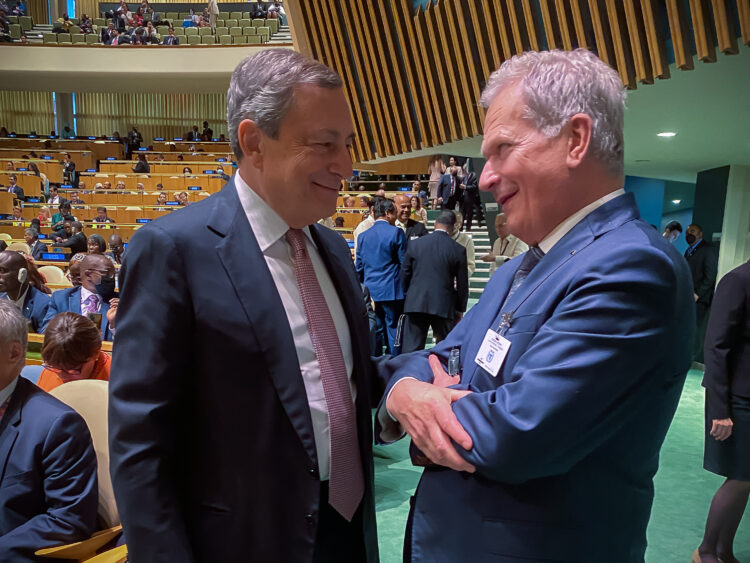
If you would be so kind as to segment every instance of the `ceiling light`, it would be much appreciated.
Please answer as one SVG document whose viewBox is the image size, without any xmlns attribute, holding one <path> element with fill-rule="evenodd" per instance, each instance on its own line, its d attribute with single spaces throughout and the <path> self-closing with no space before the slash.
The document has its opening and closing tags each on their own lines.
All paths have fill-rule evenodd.
<svg viewBox="0 0 750 563">
<path fill-rule="evenodd" d="M 681 200 L 679 199 L 673 199 L 672 202 L 673 204 L 677 205 L 681 203 Z"/>
<path fill-rule="evenodd" d="M 664 131 L 666 132 L 661 132 L 657 134 L 657 136 L 662 137 L 672 137 L 676 136 L 676 132 Z"/>
</svg>

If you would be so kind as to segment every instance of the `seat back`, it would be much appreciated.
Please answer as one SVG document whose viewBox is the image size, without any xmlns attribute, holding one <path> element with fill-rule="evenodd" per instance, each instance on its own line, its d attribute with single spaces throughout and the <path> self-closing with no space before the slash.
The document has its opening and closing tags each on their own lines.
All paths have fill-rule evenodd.
<svg viewBox="0 0 750 563">
<path fill-rule="evenodd" d="M 201 37 L 201 43 L 204 44 L 208 44 L 212 45 L 216 43 L 215 38 L 213 35 L 204 35 L 202 36 Z"/>
<path fill-rule="evenodd" d="M 20 24 L 14 23 L 13 23 L 9 25 L 9 34 L 11 38 L 12 39 L 16 40 L 20 39 L 22 34 L 21 32 L 22 30 Z"/>
<path fill-rule="evenodd" d="M 201 44 L 201 37 L 197 35 L 189 35 L 187 38 L 189 46 L 190 45 L 197 45 Z"/>
<path fill-rule="evenodd" d="M 247 36 L 247 42 L 252 45 L 257 45 L 261 44 L 261 37 L 257 35 L 250 35 L 252 36 Z"/>
<path fill-rule="evenodd" d="M 97 380 L 80 380 L 66 383 L 53 389 L 50 393 L 55 397 L 76 411 L 85 421 L 90 431 L 97 459 L 97 467 L 99 498 L 99 504 L 98 513 L 106 528 L 117 526 L 120 522 L 109 471 L 108 418 L 108 382 Z"/>
<path fill-rule="evenodd" d="M 100 41 L 100 37 L 96 34 L 86 34 L 85 38 L 86 40 L 86 44 L 98 44 Z"/>
<path fill-rule="evenodd" d="M 220 42 L 222 45 L 226 45 L 231 44 L 232 40 L 231 36 L 225 33 L 219 36 Z"/>
<path fill-rule="evenodd" d="M 58 284 L 62 284 L 68 281 L 65 276 L 63 270 L 56 266 L 47 265 L 39 267 L 39 271 L 42 275 L 47 283 Z"/>
<path fill-rule="evenodd" d="M 212 29 L 209 27 L 201 27 L 203 28 L 199 28 L 199 35 L 202 36 L 208 35 L 212 35 Z"/>
<path fill-rule="evenodd" d="M 42 35 L 43 43 L 46 44 L 53 43 L 57 44 L 57 34 L 55 33 L 46 33 Z"/>
<path fill-rule="evenodd" d="M 0 240 L 4 240 L 7 241 L 12 240 L 12 236 L 10 234 L 6 233 L 1 233 L 0 231 Z"/>
<path fill-rule="evenodd" d="M 236 27 L 230 27 L 230 35 L 235 36 L 241 36 L 243 32 L 242 28 L 234 26 Z"/>
<path fill-rule="evenodd" d="M 266 22 L 266 26 L 270 28 L 272 34 L 278 33 L 278 29 L 279 23 L 277 19 L 267 19 Z"/>
<path fill-rule="evenodd" d="M 22 252 L 29 254 L 30 250 L 28 244 L 21 242 L 13 242 L 8 245 L 7 250 L 11 251 Z"/>
<path fill-rule="evenodd" d="M 18 23 L 20 24 L 23 31 L 27 31 L 32 29 L 33 25 L 33 21 L 31 17 L 29 16 L 20 16 L 19 19 Z"/>
<path fill-rule="evenodd" d="M 240 27 L 245 28 L 252 27 L 252 20 L 250 19 L 242 19 L 238 22 Z"/>
<path fill-rule="evenodd" d="M 225 22 L 225 27 L 231 28 L 232 27 L 237 27 L 238 25 L 238 19 L 227 19 Z"/>
<path fill-rule="evenodd" d="M 228 19 L 238 19 L 236 20 L 242 19 L 243 15 L 242 16 L 242 12 L 238 11 L 233 11 L 231 12 L 230 13 L 230 18 Z"/>
<path fill-rule="evenodd" d="M 252 20 L 252 23 L 254 27 L 261 27 L 265 25 L 265 19 L 261 18 L 256 18 Z"/>
<path fill-rule="evenodd" d="M 86 43 L 86 39 L 84 35 L 85 34 L 79 33 L 75 34 L 72 34 L 71 36 L 73 44 L 74 43 L 80 44 L 84 44 Z"/>
<path fill-rule="evenodd" d="M 199 33 L 198 28 L 194 27 L 187 27 L 189 28 L 184 28 L 185 34 L 187 36 L 197 36 Z"/>
<path fill-rule="evenodd" d="M 72 25 L 69 29 L 69 33 L 72 35 L 77 34 L 81 34 L 82 32 L 81 28 L 77 25 Z"/>
<path fill-rule="evenodd" d="M 58 44 L 63 43 L 72 43 L 72 41 L 71 37 L 69 33 L 59 33 L 57 39 Z"/>
<path fill-rule="evenodd" d="M 216 36 L 228 35 L 229 34 L 228 29 L 227 27 L 218 27 L 217 25 L 216 32 Z"/>
</svg>

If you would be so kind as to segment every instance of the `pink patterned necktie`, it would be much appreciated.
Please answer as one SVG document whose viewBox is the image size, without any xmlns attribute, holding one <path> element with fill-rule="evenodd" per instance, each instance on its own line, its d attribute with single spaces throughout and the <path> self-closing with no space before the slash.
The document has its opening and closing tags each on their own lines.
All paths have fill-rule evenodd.
<svg viewBox="0 0 750 563">
<path fill-rule="evenodd" d="M 307 325 L 319 366 L 329 416 L 331 454 L 329 490 L 329 504 L 350 522 L 364 494 L 364 480 L 357 434 L 355 411 L 345 363 L 335 326 L 306 248 L 306 235 L 302 230 L 290 229 L 285 236 L 293 249 L 295 273 L 304 308 Z"/>
<path fill-rule="evenodd" d="M 98 313 L 99 305 L 99 296 L 92 293 L 84 302 L 84 307 L 83 314 Z"/>
<path fill-rule="evenodd" d="M 2 421 L 2 419 L 6 411 L 10 401 L 10 397 L 1 405 L 0 406 L 0 421 Z"/>
</svg>

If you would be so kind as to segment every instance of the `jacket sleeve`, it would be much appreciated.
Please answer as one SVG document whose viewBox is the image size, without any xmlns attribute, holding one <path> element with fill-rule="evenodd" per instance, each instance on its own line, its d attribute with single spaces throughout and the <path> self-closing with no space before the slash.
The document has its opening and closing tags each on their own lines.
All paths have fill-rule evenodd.
<svg viewBox="0 0 750 563">
<path fill-rule="evenodd" d="M 176 464 L 180 417 L 188 407 L 184 401 L 185 390 L 189 383 L 186 378 L 190 370 L 184 348 L 192 340 L 194 315 L 187 280 L 189 276 L 182 253 L 170 234 L 155 225 L 150 225 L 134 234 L 119 276 L 121 288 L 117 322 L 117 344 L 114 349 L 110 380 L 109 422 L 110 470 L 118 508 L 125 531 L 130 559 L 134 561 L 177 561 L 188 563 L 194 560 L 183 517 L 183 507 L 175 483 Z"/>
<path fill-rule="evenodd" d="M 356 249 L 355 256 L 355 268 L 357 276 L 358 281 L 362 284 L 364 283 L 364 265 L 362 257 L 361 248 L 361 244 L 359 243 L 359 239 L 362 233 L 361 232 L 357 239 Z"/>
<path fill-rule="evenodd" d="M 708 322 L 704 346 L 705 373 L 702 384 L 706 389 L 708 401 L 708 416 L 712 419 L 723 419 L 730 418 L 730 393 L 732 376 L 730 361 L 731 355 L 736 346 L 742 346 L 742 332 L 745 325 L 746 291 L 739 276 L 730 272 L 722 279 L 717 288 Z"/>
<path fill-rule="evenodd" d="M 458 253 L 458 266 L 456 276 L 456 282 L 457 300 L 456 307 L 458 311 L 465 312 L 467 307 L 469 292 L 469 288 L 467 264 L 466 254 L 462 247 Z"/>
<path fill-rule="evenodd" d="M 408 292 L 412 275 L 412 271 L 414 258 L 412 249 L 413 245 L 411 247 L 407 248 L 402 265 L 402 280 L 403 288 L 404 292 Z"/>
<path fill-rule="evenodd" d="M 706 302 L 710 303 L 716 282 L 718 270 L 718 256 L 713 246 L 708 246 L 704 253 L 702 264 L 702 281 L 696 291 L 700 301 Z"/>
<path fill-rule="evenodd" d="M 43 334 L 45 331 L 47 326 L 54 316 L 61 312 L 58 308 L 58 303 L 53 293 L 53 297 L 50 298 L 47 310 L 41 324 L 38 329 L 38 333 Z"/>
<path fill-rule="evenodd" d="M 67 410 L 53 422 L 41 448 L 41 469 L 46 511 L 33 517 L 22 525 L 0 537 L 0 554 L 5 554 L 3 561 L 21 561 L 34 560 L 33 553 L 38 549 L 88 539 L 95 529 L 98 505 L 97 461 L 88 428 L 82 418 L 75 412 Z"/>
</svg>

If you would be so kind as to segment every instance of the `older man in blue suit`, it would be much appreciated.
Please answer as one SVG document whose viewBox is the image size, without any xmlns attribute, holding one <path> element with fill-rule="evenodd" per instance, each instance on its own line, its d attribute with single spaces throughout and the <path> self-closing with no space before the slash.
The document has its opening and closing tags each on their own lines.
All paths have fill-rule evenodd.
<svg viewBox="0 0 750 563">
<path fill-rule="evenodd" d="M 95 529 L 98 501 L 97 462 L 88 427 L 79 414 L 20 376 L 26 357 L 27 329 L 25 320 L 14 306 L 6 301 L 0 301 L 0 562 L 37 562 L 33 552 L 38 549 L 87 539 Z"/>
<path fill-rule="evenodd" d="M 390 354 L 397 355 L 396 336 L 399 319 L 403 312 L 404 298 L 401 269 L 406 249 L 407 241 L 404 231 L 396 226 L 397 212 L 394 202 L 390 199 L 378 198 L 375 202 L 373 209 L 374 225 L 358 236 L 355 265 L 359 280 L 367 287 L 374 302 L 379 332 L 384 335 Z"/>
<path fill-rule="evenodd" d="M 51 319 L 59 313 L 67 311 L 85 315 L 91 313 L 97 313 L 101 315 L 101 332 L 103 340 L 112 341 L 114 335 L 107 318 L 107 313 L 110 308 L 110 303 L 115 297 L 115 268 L 111 260 L 102 254 L 91 254 L 84 258 L 80 266 L 81 286 L 66 289 L 54 292 L 42 325 L 39 332 L 43 333 Z"/>
<path fill-rule="evenodd" d="M 441 387 L 442 368 L 430 368 L 429 352 L 402 356 L 393 361 L 388 394 L 378 413 L 378 439 L 395 440 L 404 430 L 412 436 L 415 460 L 427 466 L 416 493 L 405 549 L 411 561 L 580 561 L 643 562 L 660 447 L 673 417 L 690 362 L 693 324 L 692 285 L 685 261 L 653 228 L 640 219 L 633 195 L 623 193 L 623 131 L 624 91 L 617 73 L 588 51 L 529 52 L 506 61 L 489 79 L 481 102 L 488 107 L 482 149 L 487 161 L 479 184 L 501 204 L 511 232 L 529 244 L 531 249 L 496 272 L 476 306 L 433 352 L 443 366 L 453 349 L 460 351 L 460 377 L 450 379 L 451 388 Z"/>
<path fill-rule="evenodd" d="M 237 173 L 218 194 L 143 226 L 131 240 L 120 276 L 121 294 L 110 386 L 110 447 L 113 484 L 131 559 L 137 562 L 376 562 L 378 557 L 374 510 L 371 413 L 368 389 L 373 375 L 369 352 L 368 319 L 348 246 L 340 235 L 316 223 L 334 212 L 342 179 L 352 176 L 350 149 L 354 133 L 341 79 L 332 70 L 289 49 L 267 49 L 239 63 L 232 76 L 226 102 L 230 140 L 239 164 Z"/>
<path fill-rule="evenodd" d="M 50 302 L 49 296 L 31 285 L 28 280 L 28 275 L 26 259 L 20 253 L 12 251 L 2 251 L 0 255 L 0 299 L 7 299 L 15 303 L 30 324 L 32 331 L 36 332 L 43 324 Z"/>
</svg>

